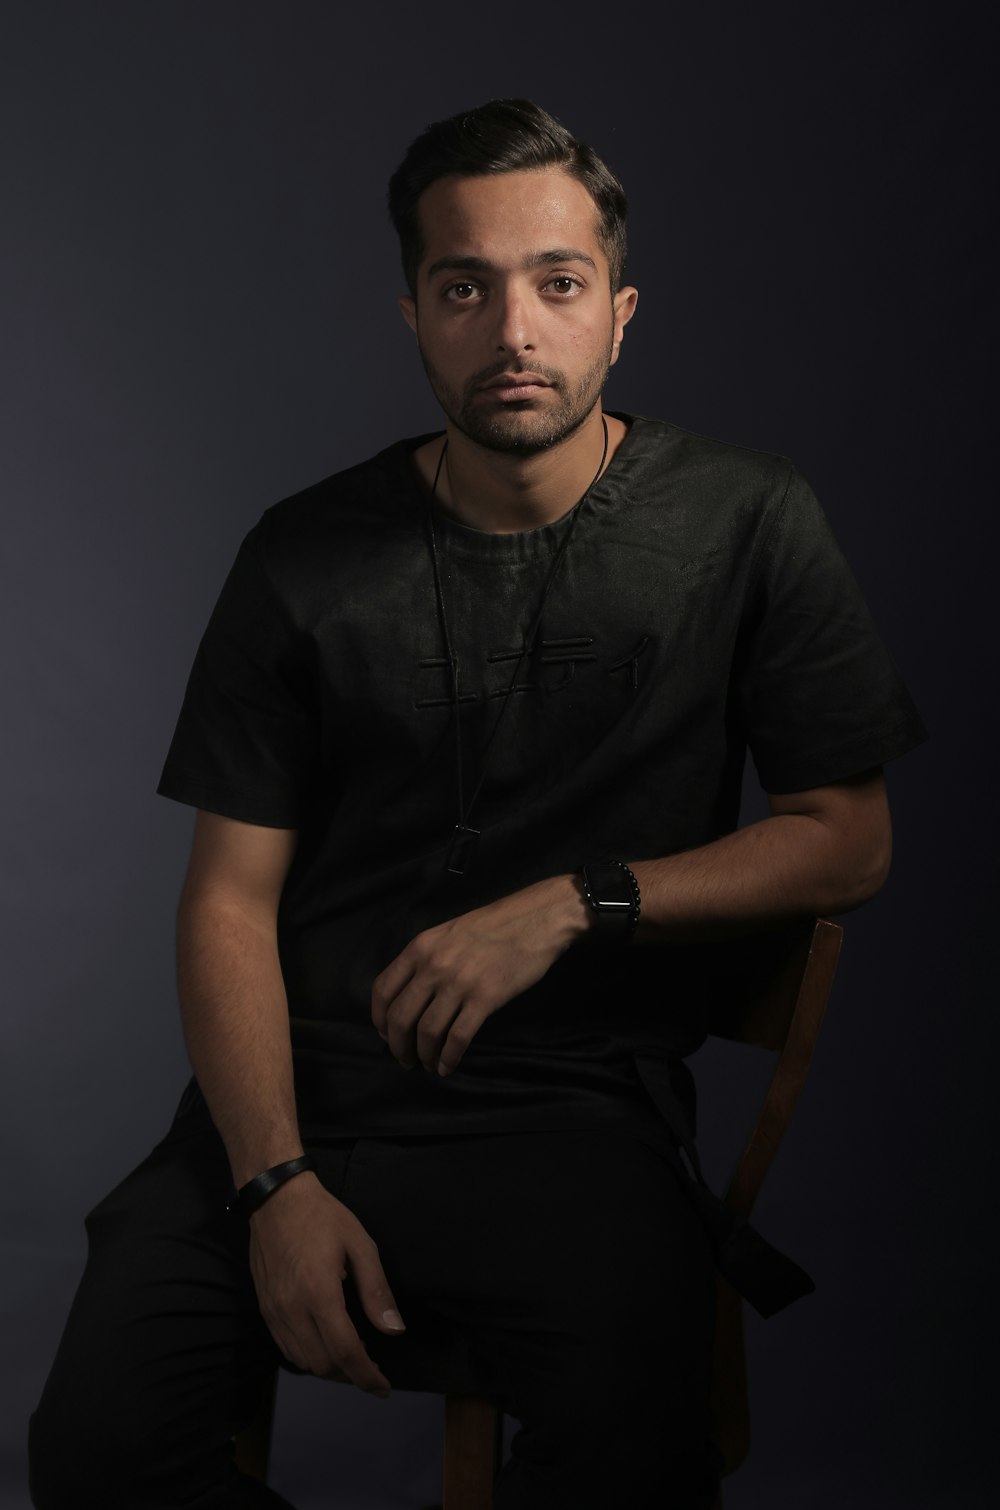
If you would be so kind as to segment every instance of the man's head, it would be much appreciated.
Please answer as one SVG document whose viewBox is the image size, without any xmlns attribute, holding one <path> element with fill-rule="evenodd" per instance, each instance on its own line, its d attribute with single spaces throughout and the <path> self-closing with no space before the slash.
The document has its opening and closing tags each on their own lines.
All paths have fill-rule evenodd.
<svg viewBox="0 0 1000 1510">
<path fill-rule="evenodd" d="M 416 334 L 431 386 L 453 427 L 486 449 L 531 455 L 573 436 L 594 412 L 638 295 L 620 284 L 624 247 L 625 198 L 619 183 L 597 157 L 537 106 L 523 101 L 500 101 L 432 126 L 414 143 L 390 184 L 390 206 L 400 237 L 411 295 L 400 300 L 402 313 Z"/>
<path fill-rule="evenodd" d="M 492 101 L 429 126 L 413 142 L 389 183 L 388 206 L 400 243 L 404 271 L 411 296 L 418 298 L 417 273 L 426 248 L 419 210 L 420 198 L 434 183 L 450 175 L 474 177 L 557 167 L 579 181 L 594 201 L 599 239 L 608 264 L 611 293 L 621 286 L 625 262 L 627 201 L 621 183 L 592 148 L 578 141 L 558 120 L 529 100 L 511 99 Z"/>
</svg>

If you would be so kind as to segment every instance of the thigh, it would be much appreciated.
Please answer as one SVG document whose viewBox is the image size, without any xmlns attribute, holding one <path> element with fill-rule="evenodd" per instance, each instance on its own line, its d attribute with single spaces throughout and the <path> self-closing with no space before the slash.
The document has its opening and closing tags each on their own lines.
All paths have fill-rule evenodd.
<svg viewBox="0 0 1000 1510">
<path fill-rule="evenodd" d="M 710 1504 L 713 1473 L 708 1438 L 708 1398 L 714 1310 L 714 1266 L 707 1236 L 662 1146 L 611 1125 L 581 1132 L 522 1134 L 359 1146 L 348 1171 L 344 1198 L 379 1242 L 384 1267 L 402 1305 L 408 1296 L 463 1330 L 486 1393 L 523 1424 L 498 1492 L 497 1507 L 628 1504 L 687 1507 Z M 675 1499 L 663 1499 L 667 1482 L 676 1486 Z"/>
</svg>

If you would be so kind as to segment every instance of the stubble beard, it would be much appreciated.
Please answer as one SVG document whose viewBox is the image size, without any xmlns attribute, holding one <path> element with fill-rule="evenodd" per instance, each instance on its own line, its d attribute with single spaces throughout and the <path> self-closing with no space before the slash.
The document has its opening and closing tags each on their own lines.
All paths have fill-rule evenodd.
<svg viewBox="0 0 1000 1510">
<path fill-rule="evenodd" d="M 475 443 L 494 452 L 531 456 L 564 442 L 581 427 L 600 399 L 609 374 L 613 348 L 611 344 L 571 388 L 562 372 L 536 364 L 501 363 L 474 375 L 460 391 L 452 387 L 432 365 L 421 348 L 421 358 L 433 391 L 450 424 Z M 544 379 L 557 396 L 555 404 L 549 398 L 521 400 L 507 403 L 491 402 L 480 395 L 484 384 L 503 373 L 531 372 Z"/>
</svg>

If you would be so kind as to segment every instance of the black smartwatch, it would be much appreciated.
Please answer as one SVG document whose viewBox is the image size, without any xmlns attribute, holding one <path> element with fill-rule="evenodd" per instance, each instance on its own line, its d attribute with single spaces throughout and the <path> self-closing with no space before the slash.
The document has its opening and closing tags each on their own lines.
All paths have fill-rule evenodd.
<svg viewBox="0 0 1000 1510">
<path fill-rule="evenodd" d="M 625 863 L 620 861 L 598 861 L 585 864 L 581 871 L 584 894 L 596 917 L 595 942 L 623 945 L 629 942 L 639 921 L 641 906 L 640 890 L 635 875 Z"/>
</svg>

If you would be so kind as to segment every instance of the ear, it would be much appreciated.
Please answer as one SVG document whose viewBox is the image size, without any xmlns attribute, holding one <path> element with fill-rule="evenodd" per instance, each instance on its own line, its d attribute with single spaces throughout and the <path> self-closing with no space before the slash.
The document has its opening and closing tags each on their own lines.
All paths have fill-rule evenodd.
<svg viewBox="0 0 1000 1510">
<path fill-rule="evenodd" d="M 638 298 L 638 290 L 632 286 L 623 286 L 613 297 L 614 327 L 611 361 L 612 365 L 617 361 L 623 337 L 625 325 L 630 321 L 635 311 Z"/>
<path fill-rule="evenodd" d="M 398 305 L 405 321 L 413 332 L 417 334 L 417 312 L 415 300 L 409 296 L 401 296 L 398 300 Z"/>
</svg>

